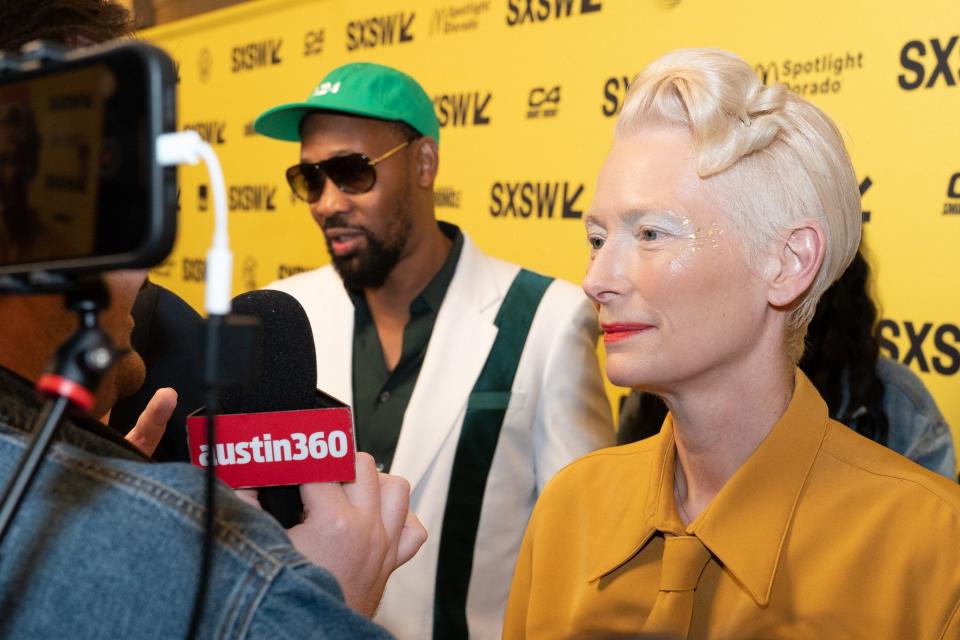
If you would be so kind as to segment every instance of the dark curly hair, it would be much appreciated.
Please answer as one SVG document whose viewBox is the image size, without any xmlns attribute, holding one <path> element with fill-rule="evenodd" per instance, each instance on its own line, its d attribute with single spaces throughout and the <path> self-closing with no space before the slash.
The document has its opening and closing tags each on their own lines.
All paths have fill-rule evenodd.
<svg viewBox="0 0 960 640">
<path fill-rule="evenodd" d="M 877 310 L 869 292 L 870 266 L 859 250 L 847 270 L 821 298 L 807 333 L 807 348 L 799 366 L 809 378 L 827 403 L 831 417 L 880 444 L 886 444 L 889 430 L 888 418 L 882 407 L 884 389 L 876 373 L 878 347 L 874 334 Z M 651 394 L 639 393 L 638 408 L 621 417 L 617 438 L 620 445 L 658 434 L 668 409 L 660 398 Z"/>
<path fill-rule="evenodd" d="M 869 293 L 870 268 L 861 251 L 858 251 L 849 267 L 820 300 L 807 334 L 807 349 L 799 365 L 811 380 L 827 403 L 832 417 L 849 426 L 859 433 L 882 444 L 886 444 L 889 428 L 888 419 L 883 409 L 883 386 L 876 374 L 878 347 L 874 334 L 878 311 Z M 844 388 L 850 397 L 845 399 Z"/>
<path fill-rule="evenodd" d="M 0 0 L 0 49 L 16 50 L 29 41 L 40 39 L 47 40 L 70 47 L 98 44 L 114 39 L 131 35 L 134 27 L 130 14 L 123 6 L 104 0 Z"/>
</svg>

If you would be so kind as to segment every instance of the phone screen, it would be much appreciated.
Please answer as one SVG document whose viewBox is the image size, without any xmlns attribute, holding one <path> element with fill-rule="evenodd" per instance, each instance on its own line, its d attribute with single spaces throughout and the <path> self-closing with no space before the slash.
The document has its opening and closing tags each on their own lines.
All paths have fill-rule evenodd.
<svg viewBox="0 0 960 640">
<path fill-rule="evenodd" d="M 0 85 L 0 269 L 14 265 L 109 265 L 142 252 L 157 224 L 152 191 L 156 189 L 154 151 L 155 119 L 151 118 L 149 70 L 142 56 L 121 48 L 105 54 L 60 65 L 52 71 L 37 70 Z"/>
</svg>

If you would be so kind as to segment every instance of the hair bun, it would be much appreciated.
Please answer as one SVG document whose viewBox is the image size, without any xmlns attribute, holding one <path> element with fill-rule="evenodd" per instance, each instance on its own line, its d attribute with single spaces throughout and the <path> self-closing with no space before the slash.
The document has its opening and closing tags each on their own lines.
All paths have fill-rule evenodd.
<svg viewBox="0 0 960 640">
<path fill-rule="evenodd" d="M 715 123 L 714 135 L 708 140 L 701 140 L 698 173 L 704 177 L 720 172 L 728 168 L 745 156 L 766 148 L 774 141 L 785 125 L 785 121 L 781 114 L 786 102 L 785 86 L 779 83 L 768 88 L 757 81 L 743 100 L 742 107 L 724 121 Z"/>
</svg>

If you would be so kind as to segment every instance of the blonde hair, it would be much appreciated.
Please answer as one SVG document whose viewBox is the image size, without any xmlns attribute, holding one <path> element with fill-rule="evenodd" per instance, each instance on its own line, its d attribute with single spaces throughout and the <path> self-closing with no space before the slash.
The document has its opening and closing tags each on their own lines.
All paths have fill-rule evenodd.
<svg viewBox="0 0 960 640">
<path fill-rule="evenodd" d="M 840 133 L 827 115 L 780 83 L 767 87 L 745 61 L 731 53 L 714 49 L 681 49 L 664 55 L 645 68 L 631 84 L 614 134 L 618 137 L 628 136 L 640 129 L 661 126 L 681 126 L 690 132 L 696 156 L 696 169 L 716 203 L 731 219 L 747 262 L 757 268 L 765 251 L 797 222 L 813 218 L 821 224 L 827 237 L 823 263 L 811 287 L 795 302 L 788 318 L 787 351 L 795 363 L 802 356 L 804 335 L 821 296 L 844 271 L 858 250 L 861 227 L 861 211 L 858 183 Z"/>
</svg>

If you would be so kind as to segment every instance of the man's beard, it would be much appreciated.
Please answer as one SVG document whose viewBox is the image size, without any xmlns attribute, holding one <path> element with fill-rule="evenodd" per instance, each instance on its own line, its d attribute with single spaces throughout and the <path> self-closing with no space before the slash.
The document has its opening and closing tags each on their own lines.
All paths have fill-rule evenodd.
<svg viewBox="0 0 960 640">
<path fill-rule="evenodd" d="M 366 247 L 347 256 L 338 256 L 332 251 L 331 242 L 327 238 L 327 247 L 333 265 L 347 289 L 357 292 L 370 288 L 377 288 L 383 285 L 400 259 L 406 246 L 412 226 L 410 219 L 406 216 L 395 218 L 383 237 L 375 235 L 364 227 L 344 224 L 335 215 L 324 224 L 324 229 L 337 228 L 348 228 L 362 233 L 366 239 Z"/>
</svg>

